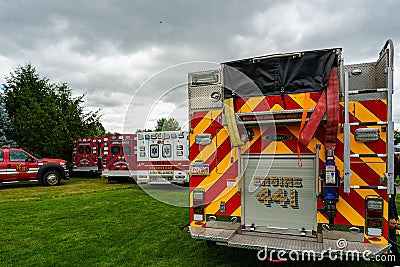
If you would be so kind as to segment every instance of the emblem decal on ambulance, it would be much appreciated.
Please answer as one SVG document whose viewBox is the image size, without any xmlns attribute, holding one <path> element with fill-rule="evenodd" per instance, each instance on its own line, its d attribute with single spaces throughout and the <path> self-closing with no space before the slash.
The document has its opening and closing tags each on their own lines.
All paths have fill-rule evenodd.
<svg viewBox="0 0 400 267">
<path fill-rule="evenodd" d="M 292 136 L 281 134 L 277 134 L 273 135 L 265 135 L 261 138 L 265 140 L 279 142 L 289 140 L 293 137 Z"/>
</svg>

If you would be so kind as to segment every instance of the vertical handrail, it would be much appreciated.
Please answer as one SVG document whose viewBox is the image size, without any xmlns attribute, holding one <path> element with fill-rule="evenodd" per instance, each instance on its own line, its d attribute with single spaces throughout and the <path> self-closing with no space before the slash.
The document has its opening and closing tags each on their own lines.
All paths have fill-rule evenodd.
<svg viewBox="0 0 400 267">
<path fill-rule="evenodd" d="M 394 194 L 394 147 L 393 149 L 394 141 L 394 125 L 392 113 L 393 105 L 392 106 L 393 96 L 393 73 L 394 71 L 393 66 L 394 48 L 392 40 L 388 39 L 386 42 L 384 47 L 381 52 L 382 53 L 386 48 L 389 53 L 389 60 L 387 70 L 387 82 L 388 86 L 387 97 L 387 121 L 388 125 L 386 142 L 387 148 L 387 167 L 385 175 L 387 179 L 387 194 Z"/>
<path fill-rule="evenodd" d="M 350 179 L 352 174 L 350 171 L 350 134 L 349 113 L 349 72 L 345 72 L 344 75 L 345 88 L 344 89 L 344 114 L 345 118 L 344 127 L 344 178 L 344 192 L 346 193 L 350 193 Z"/>
<path fill-rule="evenodd" d="M 319 176 L 320 170 L 319 165 L 320 167 L 319 160 L 320 160 L 319 158 L 321 146 L 321 144 L 317 144 L 316 146 L 315 163 L 315 194 L 318 198 L 320 194 L 319 185 Z"/>
<path fill-rule="evenodd" d="M 238 160 L 237 158 L 238 166 L 237 168 L 238 172 L 238 191 L 239 193 L 242 192 L 241 182 L 243 175 L 243 171 L 242 167 L 243 161 L 242 163 L 241 147 L 237 147 L 237 151 L 238 155 L 237 154 Z"/>
</svg>

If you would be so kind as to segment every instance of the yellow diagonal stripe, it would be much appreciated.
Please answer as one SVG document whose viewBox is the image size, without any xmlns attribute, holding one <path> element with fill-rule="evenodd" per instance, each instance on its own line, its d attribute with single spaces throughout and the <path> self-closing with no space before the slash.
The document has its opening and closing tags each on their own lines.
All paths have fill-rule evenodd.
<svg viewBox="0 0 400 267">
<path fill-rule="evenodd" d="M 209 176 L 208 176 L 196 187 L 205 189 L 207 191 L 214 183 L 218 181 L 219 178 L 223 175 L 225 170 L 226 170 L 231 166 L 238 160 L 237 154 L 233 151 L 237 149 L 233 149 L 221 160 L 213 170 L 211 170 Z M 231 161 L 231 157 L 233 157 L 232 163 Z"/>
<path fill-rule="evenodd" d="M 215 110 L 213 111 L 209 111 L 198 123 L 194 128 L 193 130 L 193 134 L 190 134 L 190 145 L 194 144 L 195 142 L 195 137 L 197 133 L 204 133 L 214 120 L 215 122 L 222 112 L 222 110 Z"/>
<path fill-rule="evenodd" d="M 217 148 L 218 144 L 222 144 L 229 136 L 226 130 L 221 130 L 217 132 L 216 136 L 212 139 L 212 143 L 205 146 L 194 158 L 192 163 L 197 160 L 200 159 L 204 162 L 205 162 L 213 155 L 214 155 L 217 150 Z"/>
<path fill-rule="evenodd" d="M 259 96 L 261 97 L 253 97 L 249 98 L 246 102 L 238 111 L 238 113 L 242 113 L 253 112 L 254 110 L 265 98 L 264 96 Z M 266 108 L 265 106 L 264 110 L 268 110 L 267 106 Z"/>
<path fill-rule="evenodd" d="M 238 190 L 238 187 L 236 186 L 234 187 L 227 187 L 207 206 L 206 210 L 206 214 L 215 214 L 220 208 L 220 202 L 223 201 L 226 203 Z M 235 180 L 236 182 L 236 177 Z"/>
<path fill-rule="evenodd" d="M 247 150 L 251 148 L 255 142 L 256 142 L 261 138 L 264 133 L 264 132 L 268 130 L 268 127 L 263 127 L 262 129 L 258 128 L 254 129 L 254 138 L 250 141 L 246 143 L 242 150 L 243 154 L 246 154 Z M 261 144 L 263 141 L 264 140 L 260 140 Z"/>
<path fill-rule="evenodd" d="M 284 108 L 278 104 L 277 103 L 275 104 L 271 107 L 272 112 L 273 111 L 280 110 L 284 110 Z"/>
<path fill-rule="evenodd" d="M 241 207 L 237 208 L 231 215 L 232 217 L 235 216 L 239 216 L 237 217 L 241 216 Z"/>
<path fill-rule="evenodd" d="M 289 154 L 293 153 L 285 144 L 284 142 L 271 142 L 262 152 L 262 154 Z"/>
<path fill-rule="evenodd" d="M 357 142 L 355 139 L 354 134 L 350 133 L 351 152 L 355 154 L 374 154 L 375 152 L 371 150 L 371 149 L 362 142 Z M 363 163 L 366 164 L 380 176 L 384 176 L 383 175 L 386 170 L 386 164 L 384 164 L 384 160 L 381 158 L 360 158 L 363 162 L 367 162 L 365 161 L 371 162 L 373 161 L 377 163 L 373 163 L 371 164 Z M 342 143 L 344 142 L 344 138 L 343 134 L 339 135 L 338 134 L 338 138 Z M 355 164 L 361 164 L 359 163 L 352 163 Z"/>
<path fill-rule="evenodd" d="M 298 105 L 304 108 L 304 104 L 305 102 L 304 97 L 305 99 L 305 93 L 301 93 L 303 94 L 296 94 L 290 95 L 288 96 L 294 100 Z M 311 97 L 309 100 L 308 108 L 315 108 L 316 104 L 316 103 Z"/>
<path fill-rule="evenodd" d="M 322 213 L 318 211 L 317 214 L 317 222 L 319 223 L 323 223 L 321 224 L 325 223 L 329 223 L 329 221 L 325 216 L 324 217 Z"/>
<path fill-rule="evenodd" d="M 339 197 L 339 201 L 337 203 L 336 207 L 339 213 L 340 212 L 350 223 L 350 224 L 358 226 L 362 226 L 365 225 L 365 221 L 363 217 L 355 210 L 354 210 L 352 206 L 348 203 L 341 197 Z"/>
<path fill-rule="evenodd" d="M 354 111 L 355 117 L 360 121 L 366 121 L 364 122 L 373 121 L 380 121 L 380 119 L 368 109 L 359 102 L 352 102 L 354 103 L 350 103 L 350 105 L 355 104 Z"/>
</svg>

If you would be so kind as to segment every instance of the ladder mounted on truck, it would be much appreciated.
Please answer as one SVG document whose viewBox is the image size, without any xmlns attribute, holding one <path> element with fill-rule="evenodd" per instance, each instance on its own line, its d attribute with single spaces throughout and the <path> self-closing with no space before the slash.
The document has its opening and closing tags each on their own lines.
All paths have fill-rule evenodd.
<svg viewBox="0 0 400 267">
<path fill-rule="evenodd" d="M 387 99 L 388 110 L 392 111 L 393 79 L 393 66 L 394 48 L 392 40 L 388 40 L 380 53 L 379 59 L 376 62 L 348 65 L 344 67 L 344 107 L 345 121 L 343 126 L 344 134 L 344 192 L 349 193 L 351 189 L 375 189 L 382 190 L 387 189 L 387 193 L 390 195 L 394 194 L 394 151 L 393 147 L 394 141 L 394 124 L 392 116 L 392 112 L 388 112 L 386 121 L 376 121 L 350 122 L 349 115 L 351 113 L 349 101 L 356 101 L 375 99 Z M 386 154 L 376 154 L 372 153 L 360 154 L 351 154 L 351 143 L 350 126 L 379 126 L 386 127 Z M 387 158 L 386 162 L 382 160 L 380 164 L 387 164 L 384 176 L 387 180 L 387 186 L 373 186 L 351 185 L 351 158 Z M 373 138 L 374 134 L 379 139 L 379 132 L 373 130 L 377 128 L 363 128 L 358 138 Z"/>
</svg>

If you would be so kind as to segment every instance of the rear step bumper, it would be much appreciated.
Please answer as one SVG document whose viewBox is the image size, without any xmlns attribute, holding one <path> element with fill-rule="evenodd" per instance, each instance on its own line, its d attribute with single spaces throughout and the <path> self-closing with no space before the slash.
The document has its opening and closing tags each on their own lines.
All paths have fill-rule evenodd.
<svg viewBox="0 0 400 267">
<path fill-rule="evenodd" d="M 342 240 L 340 244 L 338 240 L 325 239 L 321 242 L 317 242 L 317 238 L 304 237 L 298 236 L 288 236 L 275 234 L 251 232 L 241 232 L 239 227 L 236 229 L 206 228 L 188 227 L 192 238 L 213 241 L 220 245 L 232 247 L 259 250 L 263 250 L 267 252 L 276 252 L 281 251 L 289 253 L 298 253 L 296 254 L 306 253 L 306 256 L 311 255 L 319 259 L 335 255 L 345 258 L 346 256 L 361 259 L 373 259 L 378 255 L 380 255 L 389 250 L 390 245 L 365 243 Z"/>
</svg>

